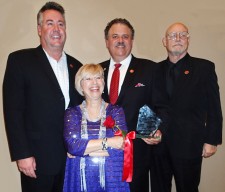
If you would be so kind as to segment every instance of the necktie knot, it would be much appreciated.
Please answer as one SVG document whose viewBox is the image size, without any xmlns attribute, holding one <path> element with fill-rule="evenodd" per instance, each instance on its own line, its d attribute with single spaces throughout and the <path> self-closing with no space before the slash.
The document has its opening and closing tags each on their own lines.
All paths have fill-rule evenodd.
<svg viewBox="0 0 225 192">
<path fill-rule="evenodd" d="M 114 64 L 115 68 L 120 68 L 122 64 L 118 63 L 119 64 Z"/>
</svg>

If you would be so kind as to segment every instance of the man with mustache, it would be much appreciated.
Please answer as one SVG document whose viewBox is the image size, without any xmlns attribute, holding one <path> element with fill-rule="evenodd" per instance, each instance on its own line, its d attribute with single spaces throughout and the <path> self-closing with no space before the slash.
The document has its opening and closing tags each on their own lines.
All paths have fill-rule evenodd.
<svg viewBox="0 0 225 192">
<path fill-rule="evenodd" d="M 66 151 L 64 147 L 63 133 L 64 123 L 64 113 L 69 104 L 76 105 L 80 103 L 81 99 L 74 87 L 75 74 L 81 66 L 81 63 L 74 58 L 65 53 L 63 50 L 66 39 L 66 24 L 64 12 L 64 8 L 60 5 L 54 2 L 48 2 L 39 11 L 37 17 L 37 31 L 40 38 L 40 44 L 37 48 L 25 49 L 13 52 L 9 55 L 3 83 L 3 100 L 5 123 L 8 140 L 12 161 L 16 161 L 18 168 L 21 173 L 22 192 L 61 192 L 64 179 L 64 172 L 66 156 Z"/>
<path fill-rule="evenodd" d="M 166 49 L 168 54 L 168 58 L 158 64 L 158 68 L 164 75 L 164 86 L 167 91 L 168 97 L 170 122 L 168 128 L 163 134 L 163 140 L 159 145 L 155 146 L 153 152 L 154 163 L 153 165 L 154 171 L 150 172 L 153 180 L 152 185 L 152 192 L 170 192 L 172 177 L 174 176 L 177 192 L 198 192 L 198 187 L 200 182 L 202 157 L 207 158 L 215 154 L 217 150 L 217 145 L 222 144 L 222 116 L 219 89 L 214 63 L 204 59 L 191 57 L 187 52 L 190 40 L 190 35 L 187 27 L 181 23 L 173 23 L 167 30 L 163 39 L 163 44 Z"/>
<path fill-rule="evenodd" d="M 159 78 L 154 71 L 155 63 L 149 60 L 134 57 L 131 53 L 134 37 L 134 28 L 126 19 L 116 18 L 108 23 L 105 29 L 105 38 L 106 46 L 111 56 L 110 60 L 100 63 L 105 71 L 105 87 L 103 97 L 106 102 L 109 102 L 123 107 L 128 128 L 128 131 L 136 131 L 139 109 L 146 104 L 153 110 L 163 119 L 165 114 L 165 103 L 163 95 L 163 90 L 161 90 L 160 81 L 155 80 Z M 133 179 L 130 185 L 131 192 L 149 192 L 149 183 L 150 145 L 158 144 L 161 140 L 155 138 L 149 139 L 134 139 L 134 166 Z M 117 97 L 114 97 L 112 88 L 117 80 L 114 79 L 114 73 L 117 69 L 120 72 L 117 90 Z M 162 132 L 158 130 L 155 136 L 160 137 Z"/>
</svg>

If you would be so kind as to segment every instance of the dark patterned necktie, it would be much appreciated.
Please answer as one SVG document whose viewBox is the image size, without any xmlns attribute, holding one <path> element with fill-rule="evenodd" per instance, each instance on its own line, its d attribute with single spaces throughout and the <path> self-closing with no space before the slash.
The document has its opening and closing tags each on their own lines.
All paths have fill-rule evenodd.
<svg viewBox="0 0 225 192">
<path fill-rule="evenodd" d="M 120 69 L 121 64 L 116 64 L 113 66 L 115 66 L 112 76 L 111 80 L 110 89 L 109 96 L 110 102 L 111 104 L 115 104 L 117 100 L 118 96 L 119 80 L 120 76 L 120 72 L 119 67 Z"/>
<path fill-rule="evenodd" d="M 169 71 L 168 79 L 167 83 L 167 87 L 170 98 L 172 95 L 173 90 L 175 83 L 175 77 L 176 79 L 175 72 L 176 64 L 172 64 L 174 65 L 170 66 Z"/>
</svg>

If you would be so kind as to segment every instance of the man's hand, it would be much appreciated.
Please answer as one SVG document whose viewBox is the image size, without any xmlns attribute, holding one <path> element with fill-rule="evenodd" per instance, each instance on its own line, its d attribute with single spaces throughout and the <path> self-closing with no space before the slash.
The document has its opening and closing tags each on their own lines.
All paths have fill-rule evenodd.
<svg viewBox="0 0 225 192">
<path fill-rule="evenodd" d="M 25 175 L 33 178 L 37 178 L 36 174 L 35 173 L 36 167 L 36 163 L 34 157 L 28 157 L 30 158 L 20 159 L 22 160 L 17 160 L 17 164 L 19 171 L 20 171 L 25 174 Z"/>
<path fill-rule="evenodd" d="M 202 157 L 203 156 L 205 158 L 207 158 L 215 154 L 217 150 L 217 146 L 212 145 L 205 143 L 203 147 Z"/>
<path fill-rule="evenodd" d="M 146 143 L 151 145 L 155 145 L 161 142 L 162 134 L 160 130 L 157 130 L 157 131 L 152 138 L 151 134 L 149 138 L 142 138 Z"/>
</svg>

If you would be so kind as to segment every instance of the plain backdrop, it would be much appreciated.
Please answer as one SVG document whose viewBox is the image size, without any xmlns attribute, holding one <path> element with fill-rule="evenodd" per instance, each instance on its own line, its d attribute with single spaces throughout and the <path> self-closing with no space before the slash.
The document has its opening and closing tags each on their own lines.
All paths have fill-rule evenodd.
<svg viewBox="0 0 225 192">
<path fill-rule="evenodd" d="M 222 108 L 225 111 L 225 54 L 225 0 L 191 0 L 187 1 L 177 0 L 113 0 L 62 0 L 57 2 L 61 3 L 66 10 L 67 30 L 67 41 L 65 47 L 65 51 L 84 63 L 97 63 L 110 58 L 104 42 L 104 29 L 107 23 L 113 19 L 119 17 L 128 19 L 136 30 L 133 53 L 137 57 L 141 57 L 157 61 L 165 59 L 167 55 L 161 41 L 167 27 L 171 24 L 178 21 L 186 24 L 189 28 L 191 38 L 189 50 L 190 55 L 207 59 L 215 62 L 220 89 Z M 0 80 L 1 86 L 6 64 L 8 54 L 13 51 L 20 49 L 32 47 L 37 47 L 39 43 L 36 27 L 36 15 L 40 8 L 46 1 L 40 0 L 36 1 L 26 0 L 0 0 Z M 0 192 L 21 192 L 19 174 L 15 162 L 10 161 L 8 146 L 5 131 L 2 110 L 2 98 L 0 98 Z M 200 192 L 224 192 L 225 186 L 225 160 L 224 145 L 218 147 L 218 152 L 212 157 L 203 161 L 202 176 L 200 187 Z"/>
</svg>

